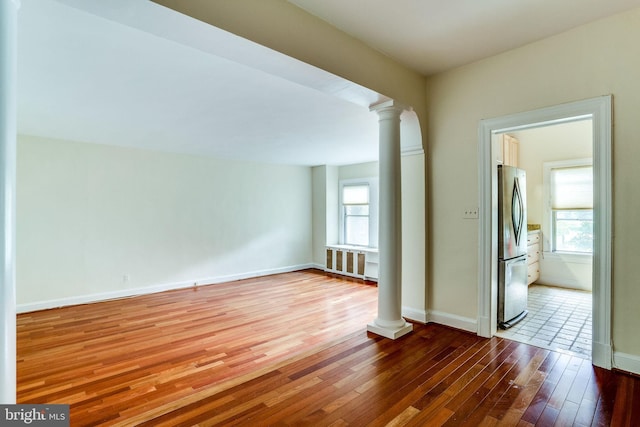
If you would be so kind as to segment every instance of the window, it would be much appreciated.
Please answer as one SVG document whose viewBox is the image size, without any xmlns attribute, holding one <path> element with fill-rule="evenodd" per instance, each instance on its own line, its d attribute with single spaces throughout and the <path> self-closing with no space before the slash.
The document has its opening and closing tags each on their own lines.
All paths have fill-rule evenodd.
<svg viewBox="0 0 640 427">
<path fill-rule="evenodd" d="M 550 243 L 552 252 L 569 252 L 591 254 L 593 250 L 593 170 L 590 159 L 562 162 L 545 163 L 545 177 L 548 177 L 550 199 L 549 204 L 549 210 L 551 234 Z"/>
<path fill-rule="evenodd" d="M 368 185 L 344 185 L 342 195 L 343 199 L 344 225 L 344 243 L 351 245 L 369 246 L 369 208 L 369 194 L 370 190 Z"/>
<path fill-rule="evenodd" d="M 341 182 L 341 243 L 347 245 L 373 247 L 377 247 L 377 187 L 375 179 L 365 179 L 367 180 L 349 181 Z"/>
</svg>

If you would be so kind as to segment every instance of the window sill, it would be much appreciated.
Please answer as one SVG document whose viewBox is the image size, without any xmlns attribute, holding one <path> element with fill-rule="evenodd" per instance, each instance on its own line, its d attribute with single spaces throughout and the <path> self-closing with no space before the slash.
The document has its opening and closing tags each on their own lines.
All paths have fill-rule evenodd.
<svg viewBox="0 0 640 427">
<path fill-rule="evenodd" d="M 339 244 L 335 245 L 326 245 L 326 247 L 336 249 L 341 249 L 346 250 L 357 251 L 373 253 L 378 253 L 378 248 L 364 246 L 348 245 Z"/>
</svg>

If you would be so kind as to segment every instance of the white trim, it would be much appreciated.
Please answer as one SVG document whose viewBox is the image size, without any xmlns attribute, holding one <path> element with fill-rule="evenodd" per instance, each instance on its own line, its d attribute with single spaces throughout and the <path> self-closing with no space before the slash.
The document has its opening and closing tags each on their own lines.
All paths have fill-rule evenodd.
<svg viewBox="0 0 640 427">
<path fill-rule="evenodd" d="M 308 268 L 311 268 L 323 271 L 326 269 L 326 266 L 322 264 L 314 263 L 309 264 L 310 267 Z"/>
<path fill-rule="evenodd" d="M 378 248 L 376 247 L 361 246 L 351 245 L 333 244 L 326 245 L 327 249 L 328 248 L 343 250 L 347 250 L 363 252 L 372 253 L 378 253 Z"/>
<path fill-rule="evenodd" d="M 465 317 L 453 314 L 437 311 L 430 310 L 428 314 L 428 321 L 431 322 L 475 333 L 478 331 L 478 322 L 474 319 Z"/>
<path fill-rule="evenodd" d="M 426 311 L 404 306 L 401 307 L 402 316 L 409 320 L 425 324 L 428 322 L 428 315 Z"/>
<path fill-rule="evenodd" d="M 611 353 L 611 313 L 612 231 L 612 166 L 611 161 L 612 95 L 608 95 L 585 100 L 497 118 L 482 120 L 479 125 L 479 199 L 480 205 L 479 238 L 478 329 L 482 336 L 492 336 L 497 330 L 495 315 L 497 300 L 497 246 L 492 231 L 497 228 L 497 214 L 493 208 L 496 204 L 495 177 L 492 152 L 492 134 L 509 130 L 524 129 L 566 121 L 591 118 L 593 125 L 594 208 L 593 315 L 593 350 L 592 360 L 595 365 L 608 369 L 612 366 Z"/>
<path fill-rule="evenodd" d="M 557 161 L 543 162 L 543 169 L 548 170 L 562 168 L 567 168 L 579 166 L 593 166 L 593 158 L 582 158 L 580 159 L 573 159 Z"/>
<path fill-rule="evenodd" d="M 477 327 L 478 329 L 477 334 L 482 337 L 491 337 L 492 335 L 491 330 L 490 332 L 491 319 L 490 319 L 486 317 L 480 317 L 479 315 L 477 323 Z"/>
<path fill-rule="evenodd" d="M 153 285 L 145 287 L 122 290 L 57 299 L 24 304 L 17 305 L 17 313 L 24 313 L 67 306 L 92 303 L 143 295 L 190 287 L 223 283 L 250 278 L 265 276 L 302 270 L 312 268 L 317 268 L 315 264 L 311 263 L 257 271 L 207 278 L 195 279 L 177 282 Z"/>
<path fill-rule="evenodd" d="M 0 378 L 0 404 L 16 404 L 16 262 L 16 180 L 17 88 L 17 54 L 18 14 L 19 2 L 14 1 L 12 5 L 4 0 L 0 6 L 0 25 L 2 29 L 2 35 L 0 51 L 0 92 L 2 96 L 0 103 L 0 238 L 2 244 L 0 251 Z"/>
<path fill-rule="evenodd" d="M 370 112 L 380 112 L 380 110 L 389 109 L 399 110 L 401 112 L 405 110 L 408 111 L 413 111 L 412 108 L 395 100 L 387 98 L 375 103 L 370 105 L 369 108 Z"/>
<path fill-rule="evenodd" d="M 350 273 L 346 271 L 337 271 L 333 269 L 330 269 L 326 267 L 323 267 L 322 270 L 327 273 L 334 274 L 351 278 L 353 278 L 371 281 L 377 281 L 377 279 L 373 279 L 368 277 L 365 275 L 360 275 L 356 273 Z"/>
<path fill-rule="evenodd" d="M 384 327 L 379 325 L 374 322 L 372 322 L 367 325 L 367 331 L 381 336 L 386 338 L 395 340 L 413 331 L 413 325 L 410 323 L 404 322 L 404 324 L 400 326 L 396 327 Z"/>
<path fill-rule="evenodd" d="M 611 370 L 613 358 L 613 352 L 611 344 L 608 342 L 605 343 L 594 340 L 592 342 L 592 353 L 591 357 L 593 365 L 601 367 Z"/>
<path fill-rule="evenodd" d="M 586 288 L 584 283 L 576 279 L 567 279 L 567 277 L 546 275 L 542 272 L 545 270 L 541 268 L 540 278 L 535 281 L 535 284 L 553 286 L 553 287 L 570 289 L 575 290 L 591 292 L 591 288 Z"/>
<path fill-rule="evenodd" d="M 640 357 L 636 355 L 628 354 L 617 351 L 613 353 L 613 367 L 636 375 L 640 375 Z"/>
<path fill-rule="evenodd" d="M 580 264 L 593 264 L 593 255 L 588 253 L 566 252 L 549 252 L 543 251 L 543 258 L 546 260 L 560 262 Z"/>
<path fill-rule="evenodd" d="M 401 156 L 404 157 L 416 155 L 423 155 L 425 150 L 421 147 L 408 147 L 406 148 L 401 148 Z"/>
</svg>

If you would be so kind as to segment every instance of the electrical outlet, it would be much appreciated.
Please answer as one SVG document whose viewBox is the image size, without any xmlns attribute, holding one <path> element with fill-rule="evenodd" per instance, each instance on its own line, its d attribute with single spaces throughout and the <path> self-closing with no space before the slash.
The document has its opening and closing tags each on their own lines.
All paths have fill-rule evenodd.
<svg viewBox="0 0 640 427">
<path fill-rule="evenodd" d="M 123 283 L 126 283 L 130 281 L 130 275 L 128 274 L 124 274 L 122 278 Z"/>
<path fill-rule="evenodd" d="M 468 208 L 464 209 L 463 215 L 463 219 L 478 219 L 478 208 L 476 207 L 472 208 Z"/>
</svg>

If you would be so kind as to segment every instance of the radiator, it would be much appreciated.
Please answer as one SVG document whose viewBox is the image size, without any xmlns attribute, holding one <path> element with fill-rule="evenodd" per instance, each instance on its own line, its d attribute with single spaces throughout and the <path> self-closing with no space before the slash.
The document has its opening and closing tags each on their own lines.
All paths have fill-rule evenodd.
<svg viewBox="0 0 640 427">
<path fill-rule="evenodd" d="M 325 270 L 331 272 L 348 276 L 353 277 L 372 279 L 377 279 L 377 253 L 373 253 L 369 251 L 348 248 L 332 247 L 326 247 L 326 259 Z"/>
</svg>

